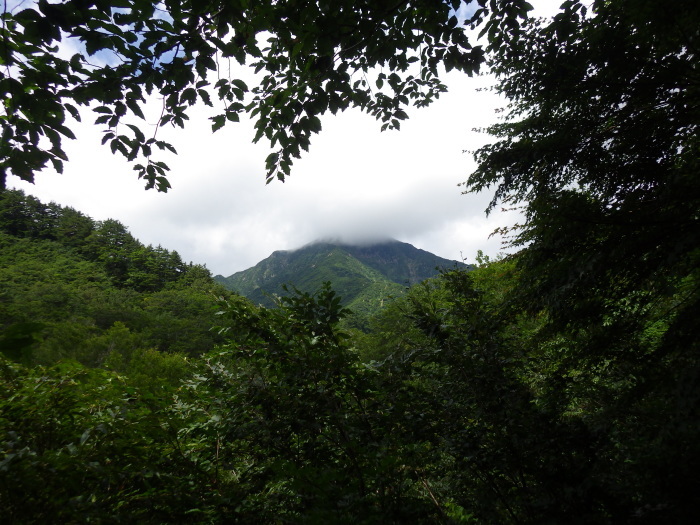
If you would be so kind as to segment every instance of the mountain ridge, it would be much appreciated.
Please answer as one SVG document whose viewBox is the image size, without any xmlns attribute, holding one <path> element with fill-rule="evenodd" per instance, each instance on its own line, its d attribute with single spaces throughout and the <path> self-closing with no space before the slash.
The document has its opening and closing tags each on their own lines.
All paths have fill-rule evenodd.
<svg viewBox="0 0 700 525">
<path fill-rule="evenodd" d="M 277 250 L 251 268 L 233 274 L 227 277 L 220 275 L 213 277 L 218 282 L 258 304 L 274 306 L 274 295 L 286 295 L 282 285 L 290 285 L 304 292 L 315 293 L 325 281 L 329 281 L 346 306 L 362 317 L 370 315 L 381 307 L 387 297 L 402 295 L 406 288 L 437 275 L 441 269 L 462 268 L 468 267 L 464 263 L 443 258 L 409 244 L 393 239 L 378 242 L 353 244 L 348 242 L 319 239 L 294 250 Z"/>
</svg>

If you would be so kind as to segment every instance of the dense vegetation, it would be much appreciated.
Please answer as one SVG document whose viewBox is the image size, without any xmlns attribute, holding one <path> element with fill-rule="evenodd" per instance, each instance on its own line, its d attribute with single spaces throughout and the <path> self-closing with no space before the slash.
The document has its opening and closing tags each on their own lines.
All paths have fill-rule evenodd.
<svg viewBox="0 0 700 525">
<path fill-rule="evenodd" d="M 4 234 L 3 258 L 3 347 L 0 408 L 3 457 L 0 467 L 0 493 L 7 523 L 96 521 L 181 522 L 309 522 L 618 523 L 690 522 L 696 486 L 692 481 L 698 455 L 697 356 L 669 348 L 675 341 L 673 313 L 688 296 L 684 287 L 666 302 L 640 312 L 635 303 L 621 303 L 602 327 L 557 329 L 546 309 L 532 315 L 514 305 L 512 297 L 522 283 L 520 256 L 493 262 L 482 256 L 475 271 L 453 271 L 413 287 L 371 320 L 371 333 L 350 336 L 337 328 L 346 312 L 328 286 L 314 296 L 302 293 L 282 299 L 277 309 L 259 308 L 234 294 L 219 300 L 218 316 L 213 315 L 215 285 L 202 267 L 178 264 L 182 275 L 149 291 L 136 291 L 104 261 L 127 260 L 137 241 L 96 246 L 111 250 L 107 259 L 81 257 L 101 227 L 75 211 L 41 203 L 16 191 L 4 193 L 3 225 L 11 209 L 28 227 L 49 208 L 58 216 L 80 217 L 88 225 L 82 243 L 70 235 L 72 248 L 58 240 L 58 228 L 45 226 L 22 237 Z M 165 250 L 151 250 L 159 262 L 144 272 L 152 279 L 179 258 Z"/>
<path fill-rule="evenodd" d="M 93 223 L 75 211 L 46 206 L 16 192 L 3 192 L 3 349 L 0 365 L 0 498 L 4 522 L 273 523 L 696 523 L 700 460 L 700 332 L 698 148 L 698 47 L 700 4 L 687 0 L 661 11 L 652 0 L 566 1 L 554 20 L 522 22 L 524 1 L 480 2 L 472 22 L 483 23 L 489 61 L 510 104 L 504 120 L 489 130 L 498 141 L 476 153 L 480 165 L 466 183 L 469 190 L 495 186 L 495 202 L 523 207 L 525 221 L 510 234 L 519 253 L 493 262 L 482 255 L 474 272 L 453 271 L 415 287 L 374 317 L 370 333 L 347 335 L 337 327 L 346 312 L 330 287 L 281 299 L 277 308 L 259 308 L 235 295 L 222 296 L 207 344 L 190 344 L 203 333 L 188 327 L 184 338 L 170 341 L 171 327 L 201 317 L 177 314 L 190 305 L 201 314 L 212 304 L 195 300 L 212 283 L 204 269 L 182 265 L 174 253 L 138 245 L 117 222 Z M 295 12 L 291 2 L 273 2 L 236 22 L 274 35 L 268 54 L 260 58 L 273 77 L 260 92 L 259 111 L 286 153 L 293 156 L 313 125 L 301 126 L 291 139 L 283 131 L 297 120 L 281 109 L 301 84 L 324 86 L 300 93 L 311 119 L 320 100 L 345 82 L 339 76 L 369 53 L 368 65 L 385 62 L 398 72 L 391 87 L 400 88 L 403 60 L 427 41 L 421 66 L 464 59 L 448 46 L 465 44 L 442 12 L 426 3 L 340 3 L 336 9 L 321 1 Z M 231 50 L 213 34 L 228 35 L 227 12 L 201 11 L 195 16 L 183 8 L 193 25 L 186 49 L 200 51 L 208 38 L 234 55 L 255 44 L 245 40 Z M 158 83 L 132 55 L 154 45 L 152 41 L 109 40 L 136 69 L 125 81 L 131 95 L 141 81 Z M 370 99 L 359 85 L 334 99 L 336 110 L 355 103 L 380 114 L 394 99 Z M 339 41 L 339 54 L 304 71 L 301 60 L 317 44 L 320 53 Z M 42 47 L 41 16 L 22 16 L 30 50 Z M 266 17 L 288 8 L 280 25 L 292 28 L 316 15 L 322 19 L 298 38 Z M 125 2 L 136 20 L 150 2 Z M 25 77 L 45 56 L 35 50 L 38 59 L 26 62 Z M 171 311 L 167 309 L 182 293 L 193 295 Z M 95 33 L 87 31 L 81 37 L 94 48 Z M 171 20 L 158 29 L 173 38 Z M 205 51 L 192 67 L 207 67 Z M 185 88 L 188 80 L 178 80 L 167 89 Z M 31 149 L 10 168 L 21 169 Z M 62 29 L 81 22 L 81 10 Z M 46 127 L 49 113 L 32 124 Z M 152 298 L 166 308 L 149 310 Z M 163 2 L 171 14 L 179 2 Z"/>
<path fill-rule="evenodd" d="M 211 330 L 215 294 L 220 295 L 226 292 L 212 280 L 210 272 L 204 267 L 183 262 L 178 254 L 160 247 L 144 246 L 130 234 L 125 226 L 115 220 L 97 222 L 73 209 L 44 203 L 20 191 L 8 190 L 0 194 L 0 345 L 5 354 L 26 365 L 51 364 L 63 359 L 75 360 L 87 366 L 109 368 L 123 373 L 139 360 L 154 360 L 149 366 L 158 366 L 157 360 L 166 358 L 172 367 L 179 361 L 182 369 L 187 358 L 207 352 L 223 340 Z"/>
</svg>

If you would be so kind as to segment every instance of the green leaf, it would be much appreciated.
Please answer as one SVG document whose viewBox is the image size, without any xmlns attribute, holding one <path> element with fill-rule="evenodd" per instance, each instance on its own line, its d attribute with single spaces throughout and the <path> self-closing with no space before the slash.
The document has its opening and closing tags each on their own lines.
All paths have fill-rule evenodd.
<svg viewBox="0 0 700 525">
<path fill-rule="evenodd" d="M 136 126 L 131 124 L 127 124 L 127 128 L 128 127 L 134 132 L 135 136 L 137 142 L 141 143 L 145 142 L 145 137 L 142 131 Z"/>
<path fill-rule="evenodd" d="M 76 107 L 69 103 L 64 103 L 64 106 L 75 120 L 79 122 L 81 121 L 81 118 L 79 112 Z"/>
<path fill-rule="evenodd" d="M 210 120 L 212 120 L 213 124 L 212 125 L 212 131 L 215 132 L 222 128 L 225 124 L 226 120 L 226 115 L 216 115 L 218 116 L 211 117 Z"/>
<path fill-rule="evenodd" d="M 145 117 L 143 113 L 137 100 L 133 98 L 128 97 L 125 99 L 125 103 L 132 112 L 134 114 L 140 118 L 145 120 Z"/>
<path fill-rule="evenodd" d="M 243 92 L 248 92 L 248 88 L 247 84 L 243 81 L 239 79 L 235 79 L 231 80 L 231 82 L 236 87 Z"/>
<path fill-rule="evenodd" d="M 75 140 L 76 138 L 73 132 L 67 127 L 62 125 L 59 125 L 55 126 L 56 130 L 63 135 L 71 139 Z"/>
<path fill-rule="evenodd" d="M 58 158 L 52 157 L 50 160 L 53 166 L 57 173 L 62 174 L 63 172 L 63 164 L 62 160 Z"/>
<path fill-rule="evenodd" d="M 84 445 L 89 438 L 91 434 L 91 431 L 88 427 L 82 434 L 80 438 L 80 444 L 81 446 Z"/>
</svg>

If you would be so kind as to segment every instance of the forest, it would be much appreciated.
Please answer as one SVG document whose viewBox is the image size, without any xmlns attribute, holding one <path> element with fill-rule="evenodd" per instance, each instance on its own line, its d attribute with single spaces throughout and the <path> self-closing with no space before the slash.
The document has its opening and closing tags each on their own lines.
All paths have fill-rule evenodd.
<svg viewBox="0 0 700 525">
<path fill-rule="evenodd" d="M 698 170 L 700 4 L 685 0 L 663 7 L 650 0 L 566 0 L 552 19 L 531 18 L 525 0 L 470 1 L 467 19 L 456 21 L 461 2 L 283 1 L 265 3 L 125 0 L 42 2 L 25 9 L 3 10 L 0 145 L 0 501 L 3 523 L 315 523 L 618 524 L 695 523 L 700 482 L 700 188 Z M 27 179 L 49 164 L 59 171 L 67 160 L 60 141 L 73 135 L 64 122 L 80 106 L 93 107 L 107 147 L 133 161 L 136 174 L 154 189 L 168 190 L 167 166 L 151 155 L 170 146 L 122 119 L 139 114 L 147 92 L 163 95 L 162 123 L 185 125 L 188 107 L 215 94 L 227 107 L 212 123 L 213 131 L 247 113 L 258 119 L 258 136 L 279 149 L 267 158 L 267 180 L 286 177 L 319 128 L 319 116 L 357 106 L 389 127 L 399 127 L 405 105 L 426 105 L 444 89 L 438 75 L 444 68 L 474 73 L 488 67 L 508 104 L 501 118 L 486 130 L 493 142 L 473 153 L 479 165 L 463 184 L 464 192 L 494 191 L 489 211 L 501 206 L 521 209 L 523 223 L 501 231 L 513 254 L 491 258 L 480 253 L 475 268 L 449 271 L 413 286 L 375 315 L 365 332 L 342 325 L 349 313 L 330 285 L 280 298 L 273 308 L 260 307 L 218 285 L 204 266 L 183 262 L 175 251 L 141 244 L 118 220 L 96 221 L 76 210 L 44 202 L 4 186 L 8 177 Z M 264 79 L 253 89 L 218 70 L 219 57 L 252 62 Z M 68 60 L 56 45 L 71 36 L 85 47 Z M 109 51 L 121 59 L 103 67 L 89 57 Z M 478 30 L 487 43 L 473 46 L 463 27 Z"/>
</svg>

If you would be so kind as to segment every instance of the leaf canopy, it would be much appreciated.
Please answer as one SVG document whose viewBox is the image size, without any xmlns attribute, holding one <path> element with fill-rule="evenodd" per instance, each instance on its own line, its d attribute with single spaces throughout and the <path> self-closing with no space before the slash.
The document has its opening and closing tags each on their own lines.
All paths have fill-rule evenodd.
<svg viewBox="0 0 700 525">
<path fill-rule="evenodd" d="M 94 122 L 104 128 L 104 142 L 129 160 L 146 159 L 133 167 L 150 188 L 167 191 L 167 165 L 151 159 L 153 144 L 171 149 L 157 139 L 157 129 L 167 124 L 185 128 L 190 108 L 200 101 L 221 111 L 212 117 L 213 131 L 247 113 L 257 121 L 254 141 L 267 140 L 277 151 L 267 161 L 267 180 L 289 176 L 294 159 L 309 147 L 311 135 L 321 130 L 320 115 L 357 107 L 381 120 L 386 128 L 397 128 L 407 105 L 426 106 L 447 89 L 438 76 L 441 66 L 474 74 L 485 59 L 482 48 L 471 44 L 454 13 L 464 2 L 337 0 L 251 2 L 247 0 L 227 1 L 65 0 L 53 3 L 42 0 L 33 5 L 6 3 L 1 13 L 0 76 L 1 115 L 0 174 L 3 188 L 8 174 L 32 182 L 35 173 L 51 162 L 59 172 L 66 158 L 61 137 L 75 138 L 67 124 L 69 116 L 80 119 L 79 106 L 90 106 L 98 115 Z M 478 24 L 492 16 L 517 27 L 528 6 L 523 0 L 511 0 L 486 8 L 486 1 L 480 0 L 471 23 Z M 143 131 L 144 107 L 150 94 L 162 98 L 162 112 L 153 133 Z M 251 88 L 236 73 L 235 63 L 253 68 L 259 75 L 259 83 Z M 377 68 L 387 84 L 369 82 Z"/>
<path fill-rule="evenodd" d="M 514 235 L 514 246 L 528 246 L 521 257 L 524 269 L 523 304 L 534 310 L 549 306 L 563 323 L 600 323 L 612 304 L 644 289 L 653 297 L 673 295 L 682 279 L 697 268 L 697 248 L 700 243 L 700 197 L 698 171 L 700 113 L 697 52 L 700 35 L 700 8 L 696 2 L 681 2 L 662 13 L 652 1 L 594 1 L 588 10 L 588 3 L 569 0 L 552 20 L 528 20 L 523 32 L 500 47 L 493 47 L 492 68 L 499 78 L 498 90 L 511 101 L 506 119 L 488 129 L 498 140 L 475 153 L 479 166 L 465 184 L 469 192 L 495 187 L 495 194 L 489 210 L 501 203 L 523 207 L 526 225 Z"/>
</svg>

